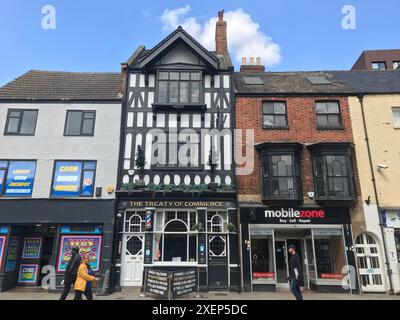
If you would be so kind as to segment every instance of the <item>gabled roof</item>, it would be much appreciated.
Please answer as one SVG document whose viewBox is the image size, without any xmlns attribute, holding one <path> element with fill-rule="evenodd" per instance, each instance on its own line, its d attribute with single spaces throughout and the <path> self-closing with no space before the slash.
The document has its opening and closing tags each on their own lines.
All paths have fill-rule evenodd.
<svg viewBox="0 0 400 320">
<path fill-rule="evenodd" d="M 123 100 L 120 94 L 121 78 L 121 73 L 93 73 L 71 72 L 45 71 L 31 70 L 0 88 L 0 100 L 47 100 L 52 101 L 63 100 L 69 100 L 118 101 Z"/>
<path fill-rule="evenodd" d="M 128 60 L 126 64 L 131 67 L 139 68 L 143 68 L 146 66 L 163 52 L 168 49 L 171 45 L 177 41 L 182 41 L 193 50 L 206 62 L 215 69 L 224 68 L 233 68 L 233 66 L 229 55 L 217 55 L 216 53 L 209 51 L 205 48 L 196 40 L 180 26 L 178 28 L 163 40 L 150 50 L 146 50 L 144 46 L 140 46 Z"/>
</svg>

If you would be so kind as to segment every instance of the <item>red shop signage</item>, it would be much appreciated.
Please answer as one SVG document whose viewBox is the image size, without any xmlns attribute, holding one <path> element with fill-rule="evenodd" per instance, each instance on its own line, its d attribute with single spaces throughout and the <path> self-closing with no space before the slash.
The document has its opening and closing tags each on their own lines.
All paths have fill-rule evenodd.
<svg viewBox="0 0 400 320">
<path fill-rule="evenodd" d="M 340 280 L 343 279 L 343 274 L 327 273 L 322 273 L 321 276 L 322 279 L 336 279 Z"/>
<path fill-rule="evenodd" d="M 275 273 L 271 272 L 273 273 L 259 272 L 253 272 L 253 278 L 275 278 Z"/>
</svg>

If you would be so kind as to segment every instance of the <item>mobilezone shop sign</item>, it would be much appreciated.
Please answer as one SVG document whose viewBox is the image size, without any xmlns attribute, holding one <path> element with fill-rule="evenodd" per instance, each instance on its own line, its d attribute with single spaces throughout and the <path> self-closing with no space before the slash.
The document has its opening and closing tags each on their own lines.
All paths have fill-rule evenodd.
<svg viewBox="0 0 400 320">
<path fill-rule="evenodd" d="M 348 209 L 344 208 L 267 208 L 250 208 L 247 210 L 255 210 L 255 221 L 249 222 L 252 223 L 281 224 L 305 224 L 303 225 L 312 224 L 345 224 L 349 223 L 349 218 Z"/>
</svg>

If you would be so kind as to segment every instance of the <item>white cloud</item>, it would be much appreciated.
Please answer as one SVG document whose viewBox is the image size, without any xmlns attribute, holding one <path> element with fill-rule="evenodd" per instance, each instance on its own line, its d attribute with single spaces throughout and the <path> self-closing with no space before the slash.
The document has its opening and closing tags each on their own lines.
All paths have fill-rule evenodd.
<svg viewBox="0 0 400 320">
<path fill-rule="evenodd" d="M 228 41 L 229 51 L 236 62 L 240 63 L 242 57 L 261 57 L 262 63 L 266 66 L 272 66 L 278 64 L 281 59 L 280 46 L 277 44 L 260 29 L 260 25 L 252 19 L 252 17 L 241 9 L 236 9 L 238 10 L 225 12 L 224 17 L 228 25 Z M 164 32 L 170 32 L 180 25 L 204 46 L 210 50 L 215 50 L 215 26 L 218 18 L 214 17 L 206 20 L 203 24 L 199 22 L 197 18 L 188 16 L 191 9 L 189 5 L 183 7 L 170 10 L 166 9 L 161 17 Z"/>
</svg>

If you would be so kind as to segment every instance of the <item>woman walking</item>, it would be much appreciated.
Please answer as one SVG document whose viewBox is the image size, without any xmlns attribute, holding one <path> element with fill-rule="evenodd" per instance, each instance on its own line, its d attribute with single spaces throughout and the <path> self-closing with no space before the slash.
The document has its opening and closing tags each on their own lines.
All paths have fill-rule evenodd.
<svg viewBox="0 0 400 320">
<path fill-rule="evenodd" d="M 87 284 L 88 282 L 99 281 L 100 279 L 88 273 L 89 263 L 89 259 L 87 255 L 83 255 L 82 258 L 82 262 L 79 267 L 77 275 L 77 278 L 74 287 L 75 291 L 75 295 L 74 300 L 82 300 L 82 294 L 84 294 L 87 299 L 88 300 L 92 300 L 93 298 L 91 291 L 91 286 L 89 286 L 89 292 L 87 289 Z"/>
</svg>

